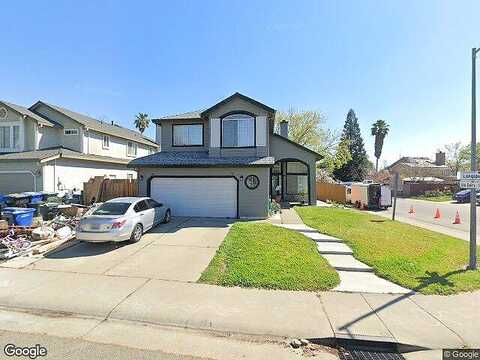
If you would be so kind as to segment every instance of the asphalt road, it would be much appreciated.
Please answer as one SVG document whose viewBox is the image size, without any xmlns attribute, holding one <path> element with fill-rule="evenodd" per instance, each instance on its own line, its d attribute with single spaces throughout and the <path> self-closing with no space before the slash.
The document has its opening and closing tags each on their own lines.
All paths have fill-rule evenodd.
<svg viewBox="0 0 480 360">
<path fill-rule="evenodd" d="M 436 202 L 399 198 L 397 202 L 396 218 L 400 221 L 408 222 L 420 226 L 426 227 L 432 230 L 450 235 L 459 237 L 465 240 L 469 240 L 470 208 L 470 204 L 461 204 L 454 202 Z M 477 207 L 478 211 L 477 224 L 477 237 L 480 242 L 480 207 Z M 383 216 L 391 217 L 392 211 L 392 207 L 387 210 L 376 213 Z M 460 224 L 453 224 L 457 211 L 460 217 Z M 434 218 L 437 208 L 440 212 L 440 219 Z M 409 211 L 412 206 L 415 213 L 410 214 Z"/>
<path fill-rule="evenodd" d="M 199 360 L 203 358 L 187 356 L 183 356 L 172 354 L 168 354 L 158 351 L 152 351 L 136 349 L 115 345 L 101 344 L 87 341 L 80 339 L 62 338 L 47 335 L 2 331 L 0 334 L 0 359 L 29 359 L 29 356 L 7 356 L 5 352 L 5 345 L 12 344 L 18 347 L 34 347 L 38 344 L 46 349 L 47 353 L 46 356 L 38 356 L 37 359 L 67 360 L 71 359 L 80 360 L 103 359 L 128 360 L 135 359 L 158 360 Z M 11 350 L 11 346 L 6 352 Z"/>
</svg>

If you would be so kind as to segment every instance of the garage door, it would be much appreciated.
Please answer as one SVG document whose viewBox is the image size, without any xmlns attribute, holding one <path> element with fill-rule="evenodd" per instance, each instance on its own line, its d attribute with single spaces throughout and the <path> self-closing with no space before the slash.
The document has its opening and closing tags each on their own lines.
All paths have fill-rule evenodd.
<svg viewBox="0 0 480 360">
<path fill-rule="evenodd" d="M 222 217 L 237 218 L 237 181 L 233 178 L 175 178 L 157 177 L 151 179 L 150 188 L 150 196 L 159 202 L 169 204 L 172 210 L 172 216 Z"/>
<path fill-rule="evenodd" d="M 30 173 L 0 173 L 0 193 L 6 194 L 11 193 L 15 193 L 27 191 L 35 191 L 35 181 L 34 176 Z"/>
</svg>

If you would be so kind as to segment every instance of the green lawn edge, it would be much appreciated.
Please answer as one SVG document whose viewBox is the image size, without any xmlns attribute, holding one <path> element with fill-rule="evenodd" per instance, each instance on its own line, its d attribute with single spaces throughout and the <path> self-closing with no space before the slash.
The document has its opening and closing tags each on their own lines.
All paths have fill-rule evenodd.
<svg viewBox="0 0 480 360">
<path fill-rule="evenodd" d="M 304 291 L 323 291 L 332 289 L 339 284 L 340 280 L 338 274 L 318 252 L 315 242 L 301 234 L 297 232 L 262 222 L 238 222 L 233 225 L 208 266 L 203 272 L 198 282 L 229 287 L 234 286 L 249 288 Z"/>
<path fill-rule="evenodd" d="M 352 209 L 309 207 L 297 207 L 296 210 L 305 224 L 323 233 L 343 239 L 352 249 L 354 257 L 372 267 L 377 275 L 402 286 L 424 294 L 435 294 L 446 295 L 480 289 L 480 270 L 472 271 L 464 269 L 468 263 L 469 245 L 466 241 L 418 227 Z"/>
</svg>

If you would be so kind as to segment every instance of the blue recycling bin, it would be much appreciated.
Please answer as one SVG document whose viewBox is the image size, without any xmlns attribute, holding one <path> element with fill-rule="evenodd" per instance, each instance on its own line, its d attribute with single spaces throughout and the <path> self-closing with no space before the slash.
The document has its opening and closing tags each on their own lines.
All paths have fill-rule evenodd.
<svg viewBox="0 0 480 360">
<path fill-rule="evenodd" d="M 43 201 L 43 194 L 39 192 L 25 192 L 21 194 L 27 195 L 30 199 L 29 203 L 35 204 Z"/>
<path fill-rule="evenodd" d="M 5 207 L 2 212 L 4 217 L 6 217 L 14 224 L 20 226 L 31 226 L 33 221 L 33 216 L 36 210 L 32 208 Z"/>
</svg>

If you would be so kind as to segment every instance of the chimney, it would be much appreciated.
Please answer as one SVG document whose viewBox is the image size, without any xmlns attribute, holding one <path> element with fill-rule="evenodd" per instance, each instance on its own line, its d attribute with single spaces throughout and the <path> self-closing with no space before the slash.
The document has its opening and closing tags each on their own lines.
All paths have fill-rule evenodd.
<svg viewBox="0 0 480 360">
<path fill-rule="evenodd" d="M 439 151 L 438 151 L 435 156 L 435 163 L 438 167 L 439 166 L 445 165 L 446 161 L 446 156 L 445 152 Z"/>
<path fill-rule="evenodd" d="M 280 135 L 288 139 L 289 136 L 288 121 L 283 120 L 283 121 L 280 122 Z"/>
</svg>

